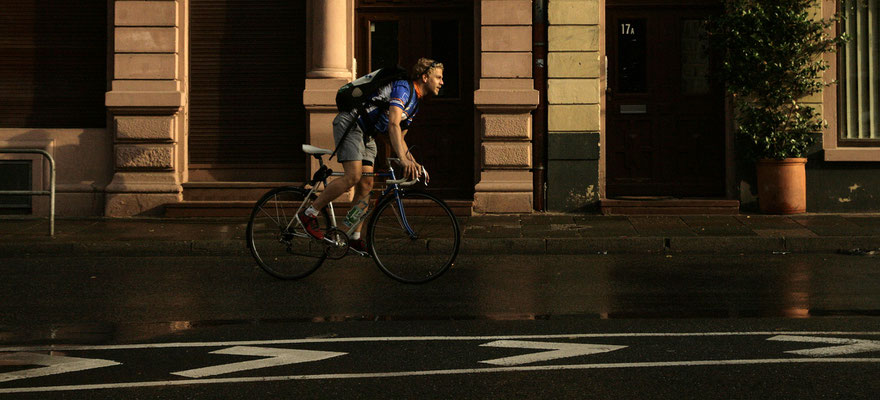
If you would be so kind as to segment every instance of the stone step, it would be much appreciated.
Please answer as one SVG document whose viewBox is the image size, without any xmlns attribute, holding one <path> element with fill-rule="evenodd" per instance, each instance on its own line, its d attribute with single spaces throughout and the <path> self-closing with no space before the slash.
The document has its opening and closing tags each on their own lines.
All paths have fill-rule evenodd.
<svg viewBox="0 0 880 400">
<path fill-rule="evenodd" d="M 642 198 L 612 199 L 601 199 L 600 204 L 601 213 L 605 215 L 734 215 L 739 214 L 740 203 L 738 200 L 707 198 L 657 198 L 646 197 Z"/>
</svg>

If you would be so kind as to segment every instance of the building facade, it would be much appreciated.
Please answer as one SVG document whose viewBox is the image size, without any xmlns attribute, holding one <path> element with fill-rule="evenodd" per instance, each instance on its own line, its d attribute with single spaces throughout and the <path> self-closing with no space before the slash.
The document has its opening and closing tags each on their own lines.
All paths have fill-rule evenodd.
<svg viewBox="0 0 880 400">
<path fill-rule="evenodd" d="M 715 0 L 95 0 L 86 2 L 3 0 L 0 31 L 0 148 L 38 148 L 52 153 L 58 163 L 58 215 L 239 215 L 259 194 L 276 185 L 307 181 L 317 165 L 298 149 L 302 143 L 331 148 L 336 89 L 353 78 L 388 64 L 408 65 L 425 55 L 443 62 L 446 85 L 438 98 L 424 104 L 408 139 L 418 160 L 430 168 L 433 192 L 477 213 L 528 213 L 536 210 L 637 213 L 666 212 L 733 212 L 755 208 L 754 172 L 736 159 L 731 114 L 723 89 L 711 80 L 701 41 L 702 20 L 720 9 Z M 840 55 L 829 55 L 828 79 L 842 82 L 812 100 L 830 123 L 807 165 L 808 212 L 871 212 L 880 210 L 880 148 L 876 51 L 867 45 L 873 34 L 861 26 L 877 23 L 876 10 L 855 8 L 842 28 L 855 38 Z M 0 153 L 0 190 L 46 187 L 47 166 L 39 157 Z M 46 199 L 0 196 L 1 212 L 46 215 Z M 826 17 L 846 8 L 837 1 L 821 0 L 821 11 Z"/>
</svg>

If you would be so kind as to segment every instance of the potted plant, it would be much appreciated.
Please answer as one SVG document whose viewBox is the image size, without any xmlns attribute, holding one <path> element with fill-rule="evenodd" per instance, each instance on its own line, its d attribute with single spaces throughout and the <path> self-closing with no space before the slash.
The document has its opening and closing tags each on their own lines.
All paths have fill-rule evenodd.
<svg viewBox="0 0 880 400">
<path fill-rule="evenodd" d="M 805 167 L 807 151 L 826 124 L 817 111 L 803 102 L 805 97 L 821 92 L 826 85 L 820 76 L 829 67 L 822 57 L 824 53 L 835 51 L 844 38 L 828 34 L 835 20 L 817 18 L 820 9 L 817 0 L 724 0 L 722 12 L 710 20 L 707 27 L 710 49 L 721 53 L 720 76 L 733 100 L 737 125 L 737 152 L 745 158 L 756 161 L 757 171 L 759 208 L 768 213 L 800 213 L 806 211 L 806 190 Z"/>
</svg>

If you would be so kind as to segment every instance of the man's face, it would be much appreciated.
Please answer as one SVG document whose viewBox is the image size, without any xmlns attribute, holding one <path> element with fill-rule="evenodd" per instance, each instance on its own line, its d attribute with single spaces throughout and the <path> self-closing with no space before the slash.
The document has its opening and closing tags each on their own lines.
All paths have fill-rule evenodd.
<svg viewBox="0 0 880 400">
<path fill-rule="evenodd" d="M 444 83 L 443 80 L 443 70 L 439 68 L 434 68 L 427 74 L 423 75 L 423 80 L 425 80 L 425 85 L 430 93 L 434 96 L 439 95 L 440 90 Z"/>
</svg>

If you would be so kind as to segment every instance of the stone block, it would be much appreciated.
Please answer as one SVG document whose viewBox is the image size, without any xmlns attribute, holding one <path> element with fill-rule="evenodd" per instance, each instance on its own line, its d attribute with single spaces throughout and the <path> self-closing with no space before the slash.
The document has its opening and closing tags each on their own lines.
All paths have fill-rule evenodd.
<svg viewBox="0 0 880 400">
<path fill-rule="evenodd" d="M 566 131 L 570 132 L 599 131 L 601 126 L 600 106 L 597 104 L 592 105 L 548 105 L 548 127 L 549 131 Z"/>
<path fill-rule="evenodd" d="M 151 216 L 161 216 L 164 212 L 164 204 L 182 202 L 182 194 L 154 193 L 108 193 L 105 202 L 105 215 L 112 217 Z"/>
<path fill-rule="evenodd" d="M 521 52 L 527 52 L 532 50 L 532 31 L 531 26 L 482 26 L 481 43 L 482 51 Z"/>
<path fill-rule="evenodd" d="M 548 160 L 547 191 L 548 209 L 552 211 L 576 211 L 593 210 L 598 206 L 599 196 L 598 173 L 598 160 Z"/>
<path fill-rule="evenodd" d="M 599 133 L 593 133 L 582 132 L 572 133 L 555 133 L 551 132 L 548 136 L 548 159 L 553 160 L 598 160 L 600 155 L 599 152 Z"/>
<path fill-rule="evenodd" d="M 176 26 L 177 22 L 177 1 L 116 1 L 115 8 L 115 26 Z"/>
<path fill-rule="evenodd" d="M 486 142 L 482 144 L 482 165 L 486 168 L 527 168 L 531 166 L 531 143 L 527 142 Z"/>
<path fill-rule="evenodd" d="M 599 4 L 598 0 L 555 0 L 549 3 L 548 14 L 549 23 L 553 25 L 597 25 L 599 22 Z"/>
<path fill-rule="evenodd" d="M 518 139 L 527 140 L 531 138 L 531 119 L 530 114 L 484 114 L 481 119 L 482 121 L 482 134 L 483 138 Z"/>
<path fill-rule="evenodd" d="M 476 192 L 474 195 L 474 211 L 481 213 L 530 213 L 534 211 L 533 200 L 533 192 L 510 192 L 506 193 L 502 192 Z"/>
<path fill-rule="evenodd" d="M 173 54 L 115 54 L 115 70 L 114 75 L 115 79 L 177 79 L 177 55 Z"/>
<path fill-rule="evenodd" d="M 482 53 L 481 58 L 482 76 L 488 78 L 532 78 L 532 54 L 529 52 L 522 53 Z"/>
<path fill-rule="evenodd" d="M 549 104 L 598 104 L 600 101 L 600 84 L 598 79 L 548 79 L 548 100 Z"/>
<path fill-rule="evenodd" d="M 162 116 L 158 117 L 146 116 L 121 116 L 115 117 L 116 137 L 120 139 L 145 140 L 158 140 L 169 141 L 173 140 L 174 117 L 168 116 Z"/>
<path fill-rule="evenodd" d="M 550 26 L 548 29 L 548 51 L 598 51 L 599 47 L 599 27 L 591 25 L 589 26 L 577 26 L 568 25 L 564 26 Z"/>
<path fill-rule="evenodd" d="M 174 149 L 173 145 L 116 145 L 116 167 L 121 168 L 139 168 L 162 169 L 169 169 L 173 168 L 173 159 Z"/>
<path fill-rule="evenodd" d="M 482 25 L 530 25 L 532 21 L 532 0 L 483 0 L 481 4 L 481 21 Z"/>
<path fill-rule="evenodd" d="M 590 52 L 550 52 L 548 55 L 548 78 L 599 78 L 601 71 L 601 64 L 598 52 L 592 51 Z"/>
<path fill-rule="evenodd" d="M 177 43 L 177 28 L 171 27 L 163 28 L 121 27 L 115 28 L 115 52 L 122 52 L 153 53 L 174 53 L 178 52 Z"/>
</svg>

